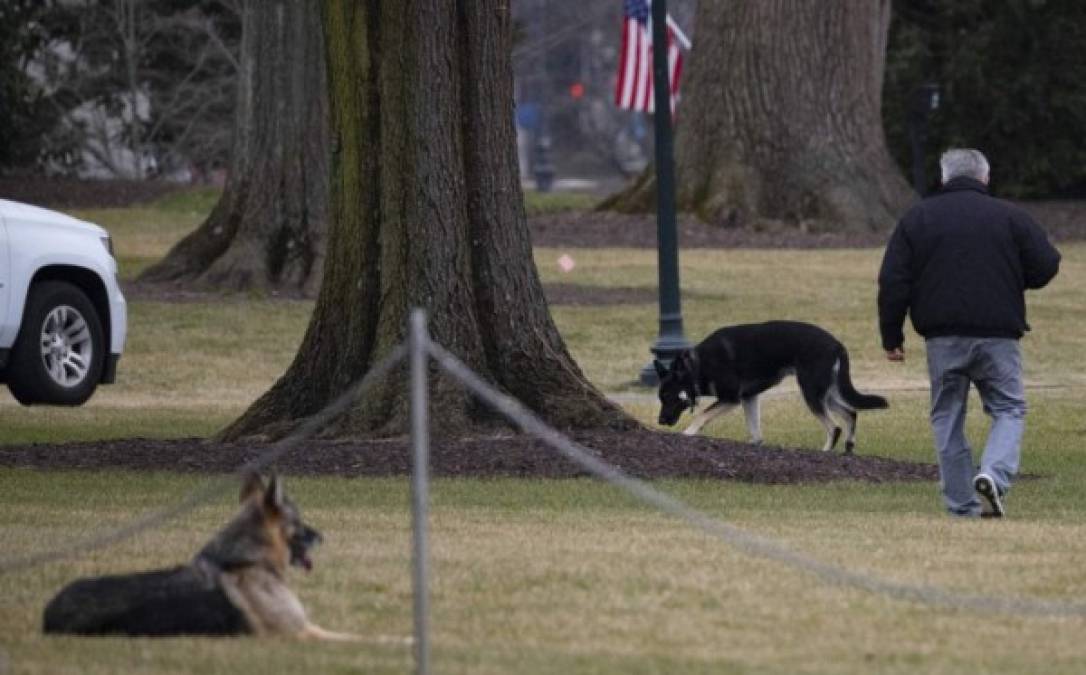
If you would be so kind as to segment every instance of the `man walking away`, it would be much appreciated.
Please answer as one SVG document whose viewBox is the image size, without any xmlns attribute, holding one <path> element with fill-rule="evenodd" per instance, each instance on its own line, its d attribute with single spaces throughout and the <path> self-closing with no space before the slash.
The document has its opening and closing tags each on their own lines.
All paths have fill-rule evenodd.
<svg viewBox="0 0 1086 675">
<path fill-rule="evenodd" d="M 904 361 L 903 321 L 908 313 L 916 331 L 925 338 L 931 389 L 931 422 L 946 508 L 952 515 L 1001 517 L 1004 513 L 1003 499 L 1018 471 L 1026 405 L 1018 340 L 1029 328 L 1026 321 L 1024 290 L 1043 288 L 1057 273 L 1061 256 L 1038 225 L 1023 210 L 988 195 L 989 161 L 975 149 L 948 149 L 941 157 L 942 190 L 911 208 L 899 222 L 886 249 L 879 276 L 878 308 L 882 344 L 890 361 Z M 973 456 L 964 432 L 969 385 L 974 383 L 992 423 L 978 471 L 974 474 Z M 978 495 L 987 503 L 984 510 Z"/>
</svg>

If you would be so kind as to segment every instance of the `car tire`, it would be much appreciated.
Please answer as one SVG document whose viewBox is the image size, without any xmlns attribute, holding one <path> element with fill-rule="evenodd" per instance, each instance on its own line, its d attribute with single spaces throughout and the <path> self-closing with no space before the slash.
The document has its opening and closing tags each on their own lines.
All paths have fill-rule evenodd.
<svg viewBox="0 0 1086 675">
<path fill-rule="evenodd" d="M 15 398 L 24 405 L 39 403 L 74 406 L 82 404 L 92 395 L 100 380 L 106 354 L 104 332 L 97 310 L 83 291 L 70 283 L 59 281 L 46 281 L 34 284 L 30 290 L 18 336 L 12 348 L 7 375 L 8 387 Z"/>
</svg>

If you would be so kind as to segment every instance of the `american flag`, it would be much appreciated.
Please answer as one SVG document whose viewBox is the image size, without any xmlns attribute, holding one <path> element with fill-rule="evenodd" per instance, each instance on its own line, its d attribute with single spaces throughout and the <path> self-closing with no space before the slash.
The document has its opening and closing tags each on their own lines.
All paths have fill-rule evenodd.
<svg viewBox="0 0 1086 675">
<path fill-rule="evenodd" d="M 624 0 L 624 14 L 622 40 L 615 94 L 615 101 L 618 108 L 654 112 L 652 30 L 650 12 L 650 0 Z M 679 45 L 686 49 L 690 48 L 690 42 L 669 16 L 667 20 L 668 52 L 671 108 L 674 112 L 679 93 L 679 84 L 682 68 L 682 52 Z"/>
</svg>

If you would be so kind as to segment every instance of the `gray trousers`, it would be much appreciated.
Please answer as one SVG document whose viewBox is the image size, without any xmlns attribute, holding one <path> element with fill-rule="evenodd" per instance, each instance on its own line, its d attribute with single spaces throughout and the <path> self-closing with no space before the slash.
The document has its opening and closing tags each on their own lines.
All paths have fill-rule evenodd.
<svg viewBox="0 0 1086 675">
<path fill-rule="evenodd" d="M 931 423 L 940 471 L 942 492 L 947 510 L 955 515 L 978 515 L 982 506 L 973 488 L 973 479 L 977 472 L 964 428 L 970 382 L 976 386 L 986 412 L 992 421 L 978 470 L 991 476 L 1001 494 L 1007 493 L 1019 468 L 1020 446 L 1027 409 L 1022 378 L 1021 354 L 1017 340 L 996 338 L 939 337 L 926 340 L 927 357 L 931 388 Z"/>
</svg>

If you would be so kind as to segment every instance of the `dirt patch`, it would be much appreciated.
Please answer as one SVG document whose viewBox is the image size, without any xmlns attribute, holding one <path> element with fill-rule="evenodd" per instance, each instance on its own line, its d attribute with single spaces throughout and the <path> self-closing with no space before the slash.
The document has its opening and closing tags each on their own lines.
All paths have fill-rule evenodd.
<svg viewBox="0 0 1086 675">
<path fill-rule="evenodd" d="M 657 246 L 656 214 L 623 214 L 607 212 L 566 212 L 532 217 L 529 221 L 533 244 L 537 246 L 596 248 L 610 247 L 653 248 Z M 761 231 L 723 227 L 707 224 L 688 214 L 680 214 L 677 221 L 680 248 L 771 249 L 883 248 L 887 243 L 889 232 L 818 233 L 791 229 L 775 231 Z M 1071 201 L 1049 200 L 1018 203 L 1032 215 L 1055 241 L 1086 240 L 1086 201 Z"/>
<path fill-rule="evenodd" d="M 1066 241 L 1086 239 L 1086 200 L 1045 200 L 1032 202 L 1019 202 L 1018 205 L 1027 210 L 1055 241 Z"/>
<path fill-rule="evenodd" d="M 181 303 L 208 302 L 224 301 L 234 298 L 240 299 L 245 298 L 251 300 L 251 296 L 235 293 L 227 293 L 190 289 L 180 285 L 170 284 L 157 284 L 142 282 L 122 282 L 121 287 L 127 301 L 150 302 Z"/>
<path fill-rule="evenodd" d="M 89 208 L 117 208 L 150 202 L 165 195 L 186 188 L 182 184 L 153 181 L 135 181 L 117 180 L 87 181 L 75 179 L 33 176 L 0 178 L 0 198 L 58 209 Z"/>
<path fill-rule="evenodd" d="M 544 292 L 550 306 L 596 306 L 656 303 L 658 299 L 655 288 L 631 287 L 609 288 L 577 284 L 558 283 L 544 285 Z M 144 282 L 124 282 L 122 289 L 128 301 L 175 303 L 214 302 L 251 302 L 252 295 L 244 293 L 227 293 L 189 288 L 174 284 L 155 284 Z M 279 294 L 271 297 L 283 300 L 304 300 L 300 295 Z"/>
<path fill-rule="evenodd" d="M 657 244 L 656 214 L 625 214 L 606 212 L 566 212 L 529 218 L 533 244 L 537 246 L 596 248 L 610 247 L 655 248 Z M 677 220 L 679 244 L 683 248 L 827 248 L 885 246 L 887 235 L 880 233 L 807 233 L 796 230 L 769 232 L 720 227 L 707 224 L 688 214 L 680 214 Z"/>
<path fill-rule="evenodd" d="M 638 431 L 575 433 L 572 437 L 598 457 L 639 478 L 701 478 L 771 484 L 792 484 L 847 480 L 873 482 L 937 480 L 935 465 L 904 462 L 866 455 L 847 456 L 811 450 L 796 450 L 647 430 Z M 147 439 L 127 439 L 110 441 L 54 445 L 0 446 L 0 466 L 48 469 L 167 471 L 210 473 L 230 473 L 269 447 L 261 444 L 221 444 L 198 439 L 157 440 Z M 451 441 L 433 439 L 431 473 L 443 477 L 502 477 L 569 478 L 587 476 L 587 472 L 538 440 L 524 436 L 504 435 Z M 410 448 L 406 439 L 360 441 L 305 441 L 277 462 L 275 468 L 282 473 L 295 475 L 398 476 L 410 473 Z"/>
</svg>

